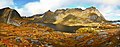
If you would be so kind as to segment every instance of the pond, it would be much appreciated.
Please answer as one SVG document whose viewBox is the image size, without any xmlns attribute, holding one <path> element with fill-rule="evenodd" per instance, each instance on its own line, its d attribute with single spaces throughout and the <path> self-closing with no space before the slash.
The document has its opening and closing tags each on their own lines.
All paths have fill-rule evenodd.
<svg viewBox="0 0 120 47">
<path fill-rule="evenodd" d="M 84 27 L 86 26 L 67 26 L 58 24 L 46 23 L 36 23 L 43 26 L 46 26 L 52 28 L 56 31 L 60 31 L 73 33 L 80 28 Z"/>
<path fill-rule="evenodd" d="M 59 31 L 66 32 L 73 33 L 80 28 L 86 27 L 90 27 L 88 26 L 69 26 L 58 24 L 46 23 L 36 23 L 40 25 L 49 27 L 55 30 L 55 31 Z M 120 24 L 120 22 L 113 22 L 113 24 Z M 93 28 L 96 28 L 96 26 L 93 26 Z"/>
</svg>

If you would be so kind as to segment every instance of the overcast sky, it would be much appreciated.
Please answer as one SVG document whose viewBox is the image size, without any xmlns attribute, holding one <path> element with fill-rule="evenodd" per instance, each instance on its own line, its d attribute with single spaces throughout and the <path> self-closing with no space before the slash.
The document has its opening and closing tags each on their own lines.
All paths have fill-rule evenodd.
<svg viewBox="0 0 120 47">
<path fill-rule="evenodd" d="M 104 16 L 107 20 L 120 20 L 120 0 L 0 0 L 0 8 L 9 7 L 10 7 L 17 10 L 21 15 L 22 16 L 31 16 L 31 15 L 43 13 L 49 10 L 55 11 L 56 9 L 67 8 L 80 8 L 84 9 L 90 7 L 91 6 L 95 6 Z"/>
</svg>

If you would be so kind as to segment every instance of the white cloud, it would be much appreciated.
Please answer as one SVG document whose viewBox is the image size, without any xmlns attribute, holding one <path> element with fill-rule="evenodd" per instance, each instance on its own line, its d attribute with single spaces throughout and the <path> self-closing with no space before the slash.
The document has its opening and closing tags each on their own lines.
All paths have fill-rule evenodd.
<svg viewBox="0 0 120 47">
<path fill-rule="evenodd" d="M 16 8 L 18 7 L 15 8 L 21 16 L 31 16 L 31 12 L 29 12 L 29 10 L 25 8 Z"/>
<path fill-rule="evenodd" d="M 41 0 L 37 2 L 30 2 L 26 4 L 21 8 L 16 8 L 18 7 L 13 4 L 16 3 L 12 1 L 14 0 L 0 0 L 0 8 L 6 7 L 11 6 L 9 7 L 13 6 L 15 7 L 11 7 L 17 10 L 22 16 L 31 16 L 35 14 L 38 14 L 43 13 L 49 10 L 52 10 L 53 11 L 57 9 L 65 8 L 69 8 L 69 6 L 72 5 L 78 5 L 72 8 L 75 8 L 75 7 L 84 9 L 86 8 L 84 7 L 89 5 L 90 6 L 88 7 L 93 6 L 97 7 L 100 11 L 106 18 L 106 19 L 110 20 L 114 19 L 108 16 L 114 16 L 112 15 L 116 16 L 120 16 L 120 9 L 116 8 L 119 6 L 120 6 L 119 2 L 120 4 L 120 0 Z M 70 7 L 71 8 L 73 7 Z"/>
<path fill-rule="evenodd" d="M 96 3 L 108 5 L 119 5 L 120 1 L 120 0 L 90 0 L 91 2 Z"/>
<path fill-rule="evenodd" d="M 100 11 L 104 16 L 107 20 L 120 20 L 120 9 L 117 8 L 112 6 L 105 6 L 98 9 L 100 10 Z M 114 17 L 115 17 L 115 18 L 114 19 Z"/>
<path fill-rule="evenodd" d="M 114 5 L 112 6 L 116 5 L 120 5 L 119 2 L 120 4 L 120 0 L 80 0 L 77 2 L 81 2 L 83 4 L 96 5 Z"/>
<path fill-rule="evenodd" d="M 50 1 L 46 0 L 40 0 L 40 2 L 31 2 L 26 4 L 23 8 L 17 9 L 18 12 L 22 15 L 30 16 L 31 15 L 43 13 L 49 10 L 52 10 L 53 11 L 59 8 L 63 8 L 63 7 L 73 3 L 73 1 L 76 2 L 74 0 L 68 1 L 70 0 L 48 0 Z M 26 12 L 27 12 L 27 13 L 26 14 Z"/>
<path fill-rule="evenodd" d="M 0 8 L 9 7 L 13 5 L 14 5 L 14 4 L 13 0 L 0 0 Z"/>
<path fill-rule="evenodd" d="M 28 14 L 25 15 L 30 15 L 37 14 L 46 12 L 48 10 L 54 10 L 60 8 L 64 8 L 68 6 L 66 5 L 73 5 L 74 3 L 78 4 L 79 8 L 80 7 L 82 7 L 84 10 L 84 7 L 80 6 L 79 5 L 82 5 L 83 3 L 82 4 L 80 3 L 83 2 L 85 3 L 83 4 L 87 4 L 87 3 L 100 8 L 98 8 L 102 13 L 103 11 L 103 15 L 106 15 L 111 12 L 115 10 L 115 7 L 119 5 L 120 0 L 83 0 L 85 1 L 81 0 L 83 1 L 77 0 L 70 0 L 72 1 L 68 0 L 48 0 L 50 1 L 46 0 L 40 0 L 40 2 L 31 2 L 26 4 L 22 9 L 23 9 L 27 10 Z M 21 12 L 20 12 L 23 16 L 24 14 L 22 13 L 27 11 L 25 11 Z M 113 7 L 113 5 L 114 5 L 114 6 Z M 21 9 L 21 8 L 20 7 L 20 9 Z M 31 13 L 32 14 L 30 14 L 30 13 Z"/>
<path fill-rule="evenodd" d="M 120 8 L 116 8 L 119 6 L 117 5 L 112 6 L 114 5 L 103 5 L 105 4 L 102 5 L 98 8 L 99 10 L 107 20 L 120 20 Z M 115 18 L 114 19 L 114 17 L 115 17 Z"/>
<path fill-rule="evenodd" d="M 0 6 L 1 8 L 14 6 L 12 8 L 16 9 L 21 15 L 22 16 L 31 16 L 35 14 L 38 14 L 43 13 L 49 10 L 52 10 L 53 11 L 59 8 L 65 8 L 63 7 L 73 3 L 73 1 L 76 2 L 74 0 L 68 1 L 70 0 L 48 0 L 50 1 L 46 0 L 41 0 L 37 2 L 30 2 L 26 4 L 21 8 L 19 8 L 13 4 L 16 3 L 12 1 L 14 0 L 0 0 L 0 4 L 3 4 L 1 5 Z"/>
</svg>

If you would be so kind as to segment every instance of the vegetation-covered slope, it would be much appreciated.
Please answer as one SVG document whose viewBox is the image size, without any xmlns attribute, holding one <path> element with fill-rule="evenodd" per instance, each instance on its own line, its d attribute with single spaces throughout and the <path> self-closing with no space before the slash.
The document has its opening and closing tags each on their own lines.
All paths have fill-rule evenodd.
<svg viewBox="0 0 120 47">
<path fill-rule="evenodd" d="M 116 46 L 119 47 L 120 41 L 120 29 L 115 26 L 113 26 L 117 28 L 115 28 L 107 27 L 110 29 L 103 29 L 105 30 L 98 28 L 81 28 L 81 30 L 77 30 L 77 32 L 75 33 L 71 33 L 57 32 L 52 29 L 48 28 L 49 27 L 45 27 L 35 24 L 26 24 L 18 27 L 13 25 L 9 25 L 4 23 L 0 23 L 0 46 L 3 47 L 1 46 L 6 47 L 6 46 L 9 47 L 26 47 L 24 46 L 29 47 L 40 47 L 38 46 L 43 47 L 51 46 L 54 47 L 81 47 L 79 46 L 84 47 L 91 47 L 89 46 L 98 47 L 109 47 L 113 46 L 112 47 Z M 103 28 L 106 28 L 104 25 Z"/>
</svg>

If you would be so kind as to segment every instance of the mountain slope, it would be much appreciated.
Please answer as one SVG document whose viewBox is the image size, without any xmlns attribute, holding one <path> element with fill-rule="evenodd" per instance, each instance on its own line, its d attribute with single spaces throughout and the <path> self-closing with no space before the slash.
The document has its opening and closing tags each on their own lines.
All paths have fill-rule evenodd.
<svg viewBox="0 0 120 47">
<path fill-rule="evenodd" d="M 42 19 L 43 22 L 48 23 L 61 24 L 71 26 L 73 26 L 77 24 L 81 24 L 92 23 L 98 23 L 105 22 L 106 21 L 102 14 L 94 7 L 89 7 L 91 8 L 88 8 L 84 10 L 80 9 L 82 8 L 67 9 L 59 9 L 54 12 L 49 11 L 45 13 Z"/>
<path fill-rule="evenodd" d="M 0 22 L 4 22 L 10 24 L 17 25 L 18 26 L 19 25 L 19 21 L 14 20 L 17 19 L 21 19 L 21 17 L 19 13 L 15 10 L 8 7 L 1 9 L 0 10 Z"/>
</svg>

